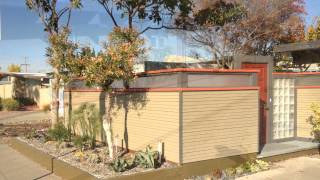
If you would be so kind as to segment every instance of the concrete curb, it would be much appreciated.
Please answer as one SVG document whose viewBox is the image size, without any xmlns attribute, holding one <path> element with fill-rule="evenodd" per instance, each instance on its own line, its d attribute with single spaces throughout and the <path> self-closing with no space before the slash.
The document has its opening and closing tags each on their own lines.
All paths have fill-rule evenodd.
<svg viewBox="0 0 320 180">
<path fill-rule="evenodd" d="M 72 166 L 67 163 L 60 160 L 35 148 L 20 140 L 16 138 L 12 138 L 9 143 L 10 147 L 14 148 L 16 150 L 30 159 L 36 162 L 44 167 L 50 171 L 61 177 L 63 179 L 83 179 L 87 180 L 92 179 L 96 179 L 95 177 L 88 173 L 78 168 Z"/>
<path fill-rule="evenodd" d="M 110 180 L 161 180 L 165 179 L 176 180 L 181 180 L 191 176 L 207 174 L 212 172 L 212 170 L 222 168 L 233 167 L 242 163 L 249 159 L 253 159 L 256 157 L 256 153 L 251 153 L 253 154 L 235 156 L 226 158 L 222 158 L 191 163 L 185 164 L 184 165 L 171 168 L 158 169 L 144 172 L 137 173 L 129 175 L 121 175 L 108 178 L 106 179 Z M 92 179 L 98 179 L 87 172 L 73 166 L 39 150 L 20 140 L 16 138 L 12 138 L 9 144 L 10 146 L 29 158 L 34 161 L 56 174 L 64 179 L 83 179 L 87 180 Z"/>
<path fill-rule="evenodd" d="M 253 154 L 242 155 L 225 158 L 216 159 L 197 162 L 184 164 L 184 165 L 171 168 L 158 169 L 144 172 L 137 173 L 129 175 L 121 175 L 108 178 L 106 179 L 110 180 L 161 180 L 165 179 L 176 180 L 180 180 L 191 176 L 207 174 L 212 172 L 212 170 L 217 169 L 232 167 L 234 167 L 250 159 L 256 159 L 256 153 L 251 153 Z M 98 179 L 90 174 L 76 167 L 72 166 L 67 163 L 60 160 L 35 148 L 24 142 L 16 138 L 11 138 L 9 145 L 16 150 L 44 167 L 64 179 L 83 179 L 87 180 L 92 179 Z M 288 159 L 294 157 L 302 156 L 310 154 L 315 154 L 319 153 L 319 149 L 309 149 L 296 152 L 263 158 L 260 159 L 267 161 L 278 161 Z"/>
<path fill-rule="evenodd" d="M 67 163 L 60 160 L 35 148 L 24 142 L 16 138 L 12 138 L 9 143 L 10 147 L 14 148 L 16 150 L 30 159 L 44 167 L 48 170 L 54 173 L 59 176 L 63 179 L 82 179 L 86 180 L 97 179 L 97 178 L 90 174 L 76 167 L 72 166 Z M 182 176 L 180 167 L 173 167 L 175 168 L 159 169 L 146 172 L 137 173 L 130 175 L 117 176 L 108 178 L 106 179 L 110 180 L 150 180 L 148 179 L 157 180 L 161 180 L 165 179 L 176 180 L 181 179 Z"/>
<path fill-rule="evenodd" d="M 244 162 L 245 160 L 254 158 L 257 154 L 253 154 L 249 155 L 243 155 L 231 157 L 212 160 L 208 160 L 199 162 L 184 164 L 184 165 L 171 168 L 158 169 L 145 172 L 142 172 L 129 175 L 124 175 L 107 178 L 107 179 L 112 180 L 161 180 L 165 179 L 176 180 L 180 180 L 190 176 L 206 174 L 212 172 L 213 169 L 218 168 L 224 168 L 234 166 Z M 60 160 L 35 148 L 24 142 L 16 138 L 10 140 L 9 145 L 21 153 L 64 179 L 98 179 L 90 174 L 78 168 L 72 166 L 67 163 Z"/>
</svg>

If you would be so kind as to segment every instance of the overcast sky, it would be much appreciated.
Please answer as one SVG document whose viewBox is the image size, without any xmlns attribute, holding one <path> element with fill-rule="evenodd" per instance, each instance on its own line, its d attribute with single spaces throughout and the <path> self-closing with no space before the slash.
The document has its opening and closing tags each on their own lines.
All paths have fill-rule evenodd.
<svg viewBox="0 0 320 180">
<path fill-rule="evenodd" d="M 24 63 L 25 57 L 30 65 L 28 69 L 33 72 L 42 72 L 50 70 L 50 66 L 46 62 L 44 54 L 47 46 L 45 35 L 42 25 L 35 13 L 32 13 L 26 9 L 24 0 L 0 0 L 0 66 L 2 70 L 6 70 L 7 65 L 14 63 L 15 64 L 19 64 Z M 104 10 L 96 3 L 92 0 L 84 0 L 84 8 L 73 13 L 72 18 L 72 39 L 83 44 L 89 44 L 98 50 L 102 40 L 104 40 L 112 28 L 112 24 L 109 24 L 110 20 L 105 14 Z M 189 55 L 192 48 L 186 46 L 183 40 L 183 36 L 178 37 L 165 30 L 159 31 L 149 31 L 144 35 L 147 40 L 147 46 L 150 48 L 149 53 L 149 60 L 161 61 L 168 55 Z M 308 14 L 306 17 L 307 24 L 310 24 L 315 16 L 320 16 L 320 0 L 306 0 L 306 7 Z M 142 23 L 139 27 L 143 27 Z M 69 1 L 67 0 L 59 0 L 62 1 Z"/>
</svg>

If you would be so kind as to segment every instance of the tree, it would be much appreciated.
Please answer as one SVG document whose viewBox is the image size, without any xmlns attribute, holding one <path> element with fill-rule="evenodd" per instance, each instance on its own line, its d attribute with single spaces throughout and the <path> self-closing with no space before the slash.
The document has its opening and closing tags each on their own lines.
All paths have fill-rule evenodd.
<svg viewBox="0 0 320 180">
<path fill-rule="evenodd" d="M 142 34 L 151 29 L 156 30 L 164 28 L 167 29 L 175 29 L 177 28 L 171 20 L 178 17 L 182 18 L 188 16 L 188 15 L 192 8 L 192 0 L 121 0 L 97 0 L 98 2 L 104 9 L 112 21 L 115 28 L 113 32 L 109 36 L 109 42 L 104 47 L 104 53 L 99 53 L 94 64 L 93 62 L 86 66 L 87 72 L 86 78 L 89 84 L 97 84 L 105 90 L 110 89 L 110 86 L 114 80 L 123 80 L 125 89 L 129 87 L 128 81 L 134 77 L 133 68 L 134 60 L 136 60 L 139 55 L 144 54 L 144 49 L 140 47 L 143 45 L 143 39 L 139 37 Z M 105 132 L 106 132 L 110 156 L 113 157 L 113 145 L 111 125 L 112 119 L 111 121 L 110 111 L 111 105 L 109 102 L 107 113 L 103 119 L 103 124 Z M 120 14 L 121 18 L 127 20 L 127 25 L 121 26 L 117 19 L 114 9 Z M 138 27 L 137 21 L 145 23 L 143 28 L 138 31 L 137 25 Z M 109 93 L 108 98 L 110 103 L 111 94 Z M 97 75 L 97 72 L 103 76 Z M 89 56 L 83 56 L 87 58 Z M 87 52 L 86 54 L 91 54 Z"/>
<path fill-rule="evenodd" d="M 220 0 L 202 1 L 195 7 L 191 16 L 186 19 L 177 21 L 178 25 L 184 25 L 189 32 L 189 43 L 193 45 L 200 45 L 206 47 L 212 54 L 213 60 L 217 61 L 218 65 L 223 68 L 232 68 L 232 60 L 229 58 L 236 54 L 261 55 L 271 55 L 273 47 L 281 42 L 295 41 L 303 39 L 303 21 L 300 15 L 304 12 L 302 0 L 285 0 L 281 1 L 265 0 L 236 0 L 232 1 Z"/>
<path fill-rule="evenodd" d="M 102 6 L 105 10 L 107 14 L 111 19 L 115 27 L 120 27 L 120 24 L 115 16 L 114 9 L 120 12 L 121 18 L 127 18 L 127 26 L 129 29 L 138 28 L 134 27 L 134 23 L 137 23 L 137 20 L 143 21 L 146 23 L 144 20 L 148 20 L 147 24 L 138 34 L 142 34 L 147 31 L 152 29 L 156 30 L 164 28 L 167 29 L 176 29 L 171 20 L 174 16 L 182 18 L 187 17 L 192 8 L 192 0 L 121 0 L 123 1 L 115 0 L 97 0 Z"/>
<path fill-rule="evenodd" d="M 70 23 L 72 9 L 76 9 L 81 8 L 81 0 L 69 0 L 66 6 L 59 8 L 58 5 L 58 0 L 26 0 L 26 4 L 28 8 L 36 13 L 39 17 L 44 27 L 44 31 L 47 32 L 49 44 L 49 48 L 47 50 L 47 55 L 49 59 L 49 64 L 53 67 L 52 98 L 52 128 L 58 122 L 59 116 L 59 88 L 61 84 L 61 81 L 66 79 L 65 72 L 66 64 L 69 59 L 73 56 L 74 45 L 68 40 L 69 32 L 68 28 Z"/>
<path fill-rule="evenodd" d="M 10 64 L 7 68 L 8 71 L 11 72 L 21 72 L 21 68 L 20 65 L 12 64 Z"/>
<path fill-rule="evenodd" d="M 320 38 L 320 17 L 317 22 L 316 35 L 318 41 Z"/>
<path fill-rule="evenodd" d="M 234 30 L 236 24 L 246 15 L 245 9 L 237 3 L 226 2 L 222 0 L 216 1 L 202 1 L 194 8 L 193 15 L 186 20 L 181 21 L 181 18 L 176 21 L 177 25 L 181 26 L 181 25 L 185 26 L 188 31 L 189 35 L 186 41 L 192 45 L 205 47 L 204 48 L 212 54 L 213 60 L 217 63 L 220 68 L 231 68 L 231 59 L 230 58 L 236 50 L 236 48 L 232 46 L 236 39 L 232 39 L 236 35 L 231 32 Z"/>
<path fill-rule="evenodd" d="M 108 104 L 106 113 L 103 117 L 103 124 L 104 130 L 106 134 L 110 157 L 114 159 L 113 141 L 112 134 L 111 121 L 112 123 L 111 114 L 111 85 L 114 81 L 119 80 L 123 80 L 124 82 L 128 82 L 134 78 L 133 65 L 135 61 L 139 56 L 144 54 L 144 48 L 142 48 L 144 41 L 139 35 L 137 31 L 132 29 L 126 28 L 115 27 L 113 31 L 109 35 L 108 41 L 103 45 L 103 50 L 97 54 L 89 47 L 82 48 L 82 50 L 78 56 L 78 60 L 73 64 L 74 72 L 81 77 L 83 77 L 86 82 L 89 86 L 98 86 L 102 88 L 102 90 L 109 92 L 107 98 Z"/>
<path fill-rule="evenodd" d="M 320 18 L 318 18 L 317 23 L 313 24 L 315 25 L 312 24 L 309 26 L 307 32 L 305 40 L 308 41 L 320 40 Z"/>
</svg>

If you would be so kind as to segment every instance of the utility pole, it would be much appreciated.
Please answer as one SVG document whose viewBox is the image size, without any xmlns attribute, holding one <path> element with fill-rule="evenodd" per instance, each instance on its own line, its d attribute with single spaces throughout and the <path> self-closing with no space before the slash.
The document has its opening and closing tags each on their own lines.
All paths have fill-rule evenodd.
<svg viewBox="0 0 320 180">
<path fill-rule="evenodd" d="M 28 66 L 30 66 L 30 64 L 27 64 L 27 57 L 24 57 L 24 64 L 20 64 L 20 66 L 24 66 L 25 67 L 25 71 L 27 74 L 28 70 Z"/>
</svg>

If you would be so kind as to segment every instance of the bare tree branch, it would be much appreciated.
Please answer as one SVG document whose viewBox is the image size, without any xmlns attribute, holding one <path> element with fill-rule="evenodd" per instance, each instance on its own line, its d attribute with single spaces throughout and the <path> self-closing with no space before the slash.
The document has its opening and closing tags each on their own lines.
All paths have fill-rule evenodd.
<svg viewBox="0 0 320 180">
<path fill-rule="evenodd" d="M 118 24 L 114 16 L 113 11 L 113 4 L 112 0 L 111 1 L 111 6 L 110 10 L 109 7 L 108 3 L 110 3 L 110 1 L 108 0 L 97 0 L 103 7 L 111 19 L 113 23 L 117 28 L 118 26 Z"/>
</svg>

